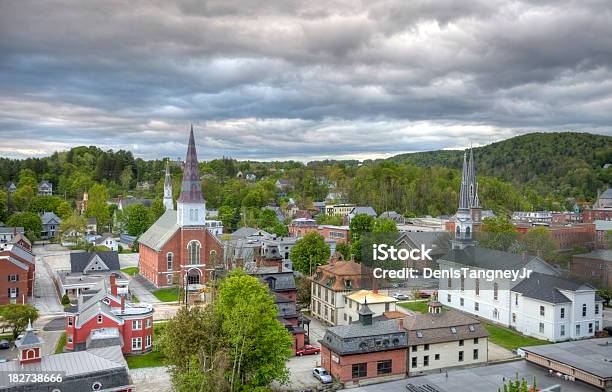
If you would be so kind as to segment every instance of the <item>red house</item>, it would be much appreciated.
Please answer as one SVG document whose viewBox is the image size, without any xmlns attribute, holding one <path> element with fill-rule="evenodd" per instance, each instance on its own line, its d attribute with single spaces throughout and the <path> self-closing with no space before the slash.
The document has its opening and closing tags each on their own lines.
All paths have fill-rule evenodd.
<svg viewBox="0 0 612 392">
<path fill-rule="evenodd" d="M 25 304 L 32 295 L 35 271 L 35 262 L 34 255 L 27 250 L 20 246 L 15 244 L 2 244 L 0 247 L 0 305 L 14 303 Z"/>
<path fill-rule="evenodd" d="M 116 277 L 113 273 L 109 278 L 111 284 L 107 284 L 107 279 L 102 280 L 100 289 L 83 292 L 79 298 L 77 306 L 69 308 L 66 312 L 66 351 L 80 351 L 91 348 L 98 348 L 106 345 L 117 344 L 121 346 L 123 354 L 141 354 L 151 350 L 153 341 L 153 309 L 151 305 L 141 303 L 137 304 L 126 302 L 124 296 L 118 295 L 117 290 Z"/>
<path fill-rule="evenodd" d="M 223 262 L 223 246 L 213 233 L 216 229 L 218 222 L 207 220 L 205 202 L 202 192 L 193 130 L 192 126 L 185 163 L 180 196 L 177 201 L 177 210 L 173 209 L 171 181 L 166 181 L 164 195 L 170 195 L 170 201 L 164 200 L 165 212 L 139 239 L 139 273 L 158 287 L 171 286 L 177 284 L 183 286 L 187 285 L 188 290 L 195 291 L 202 289 L 216 266 Z"/>
</svg>

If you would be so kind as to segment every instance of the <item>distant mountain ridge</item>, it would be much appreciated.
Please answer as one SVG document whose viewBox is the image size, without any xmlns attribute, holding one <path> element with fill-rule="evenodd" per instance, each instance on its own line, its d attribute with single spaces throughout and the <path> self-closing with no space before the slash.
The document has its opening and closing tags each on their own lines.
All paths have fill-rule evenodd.
<svg viewBox="0 0 612 392">
<path fill-rule="evenodd" d="M 612 137 L 587 133 L 567 132 L 556 133 L 534 133 L 522 135 L 473 149 L 477 165 L 477 174 L 494 177 L 513 184 L 518 187 L 528 186 L 544 194 L 551 193 L 563 196 L 591 200 L 596 197 L 598 190 L 612 185 L 612 168 L 604 169 L 603 164 L 612 163 Z M 439 150 L 435 151 L 401 154 L 387 159 L 398 162 L 409 162 L 417 166 L 436 166 L 459 169 L 462 163 L 463 151 L 455 150 Z"/>
</svg>

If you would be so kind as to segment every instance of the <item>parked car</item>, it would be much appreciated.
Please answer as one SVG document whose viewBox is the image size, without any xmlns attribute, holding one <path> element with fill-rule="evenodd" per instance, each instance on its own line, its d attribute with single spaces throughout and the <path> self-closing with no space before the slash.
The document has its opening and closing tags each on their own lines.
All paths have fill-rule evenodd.
<svg viewBox="0 0 612 392">
<path fill-rule="evenodd" d="M 612 326 L 607 326 L 602 329 L 607 332 L 609 336 L 612 336 Z"/>
<path fill-rule="evenodd" d="M 9 349 L 10 347 L 10 342 L 8 340 L 4 339 L 0 340 L 0 349 Z"/>
<path fill-rule="evenodd" d="M 310 355 L 319 354 L 320 352 L 320 348 L 309 345 L 305 345 L 303 348 L 299 349 L 296 351 L 296 355 L 300 356 L 305 355 Z"/>
<path fill-rule="evenodd" d="M 420 292 L 419 295 L 420 298 L 424 299 L 431 298 L 431 294 L 430 294 L 426 292 Z"/>
<path fill-rule="evenodd" d="M 332 379 L 331 375 L 327 372 L 327 370 L 321 367 L 317 367 L 312 370 L 313 376 L 322 382 L 322 383 L 327 384 L 332 383 Z"/>
<path fill-rule="evenodd" d="M 401 293 L 395 293 L 394 295 L 393 293 L 393 298 L 403 301 L 404 300 L 408 300 L 409 298 L 410 297 L 406 295 Z"/>
</svg>

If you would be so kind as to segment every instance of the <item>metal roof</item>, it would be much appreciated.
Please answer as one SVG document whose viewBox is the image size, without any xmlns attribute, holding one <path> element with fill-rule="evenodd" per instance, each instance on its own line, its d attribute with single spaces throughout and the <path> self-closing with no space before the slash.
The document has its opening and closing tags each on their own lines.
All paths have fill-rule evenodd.
<svg viewBox="0 0 612 392">
<path fill-rule="evenodd" d="M 139 238 L 138 242 L 159 252 L 163 247 L 173 236 L 180 228 L 177 222 L 177 210 L 166 210 L 162 216 Z"/>
<path fill-rule="evenodd" d="M 83 272 L 84 270 L 94 257 L 97 255 L 108 268 L 112 271 L 116 271 L 120 270 L 120 266 L 118 257 L 118 253 L 115 251 L 104 251 L 100 252 L 86 252 L 70 253 L 71 272 L 74 273 L 79 272 Z"/>
<path fill-rule="evenodd" d="M 612 364 L 609 360 L 612 356 L 612 339 L 608 338 L 601 338 L 597 339 L 588 339 L 547 345 L 523 347 L 522 349 L 528 353 L 533 353 L 555 361 L 560 362 L 602 378 L 612 379 Z"/>
<path fill-rule="evenodd" d="M 559 277 L 541 273 L 533 272 L 530 277 L 523 280 L 513 287 L 511 291 L 520 293 L 527 297 L 550 303 L 567 303 L 572 302 L 560 290 L 572 291 L 585 290 L 590 290 L 594 293 L 596 289 L 589 285 Z"/>
</svg>

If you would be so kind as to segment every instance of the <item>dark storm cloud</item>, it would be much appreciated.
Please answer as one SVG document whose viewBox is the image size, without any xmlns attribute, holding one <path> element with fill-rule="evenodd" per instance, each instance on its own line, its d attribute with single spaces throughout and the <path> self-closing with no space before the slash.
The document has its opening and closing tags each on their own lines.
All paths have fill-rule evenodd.
<svg viewBox="0 0 612 392">
<path fill-rule="evenodd" d="M 129 148 L 142 157 L 176 156 L 184 154 L 186 129 L 191 121 L 197 125 L 201 157 L 210 158 L 227 155 L 243 158 L 267 159 L 388 156 L 398 152 L 465 147 L 470 141 L 483 144 L 533 130 L 575 130 L 611 134 L 612 112 L 612 5 L 607 1 L 506 1 L 412 0 L 348 1 L 244 0 L 163 2 L 109 1 L 103 3 L 55 1 L 39 2 L 14 0 L 0 3 L 0 155 L 23 157 L 84 144 L 95 144 L 107 148 Z"/>
</svg>

